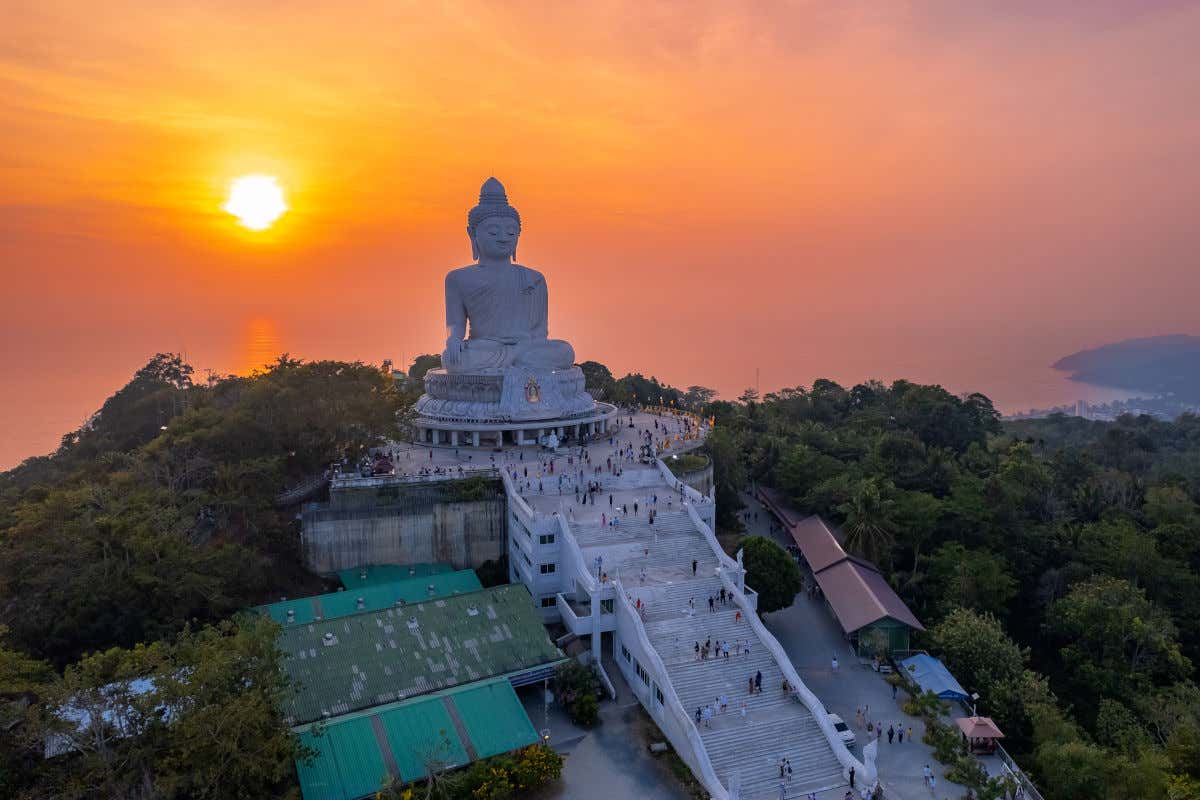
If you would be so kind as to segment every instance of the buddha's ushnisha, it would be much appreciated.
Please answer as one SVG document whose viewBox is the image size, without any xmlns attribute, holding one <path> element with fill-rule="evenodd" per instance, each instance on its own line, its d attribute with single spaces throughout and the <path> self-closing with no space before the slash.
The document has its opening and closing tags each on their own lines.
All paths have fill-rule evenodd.
<svg viewBox="0 0 1200 800">
<path fill-rule="evenodd" d="M 520 215 L 508 202 L 503 185 L 492 176 L 482 185 L 478 204 L 468 214 L 467 231 L 476 263 L 451 271 L 445 279 L 447 342 L 442 358 L 444 368 L 449 372 L 469 372 L 516 366 L 556 369 L 569 369 L 574 363 L 574 349 L 565 341 L 548 339 L 548 294 L 545 279 L 540 272 L 512 262 L 520 233 Z"/>
</svg>

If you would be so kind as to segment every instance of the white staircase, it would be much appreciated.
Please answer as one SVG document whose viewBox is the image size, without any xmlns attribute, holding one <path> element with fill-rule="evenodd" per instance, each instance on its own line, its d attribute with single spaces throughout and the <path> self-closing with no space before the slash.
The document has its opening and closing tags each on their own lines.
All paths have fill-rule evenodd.
<svg viewBox="0 0 1200 800">
<path fill-rule="evenodd" d="M 652 530 L 643 510 L 639 516 L 623 516 L 619 526 L 602 526 L 597 523 L 571 523 L 571 529 L 586 563 L 592 569 L 597 555 L 603 556 L 603 571 L 620 579 L 626 591 L 643 602 L 641 615 L 646 635 L 667 670 L 667 676 L 687 713 L 694 715 L 696 709 L 716 702 L 719 695 L 727 696 L 728 710 L 713 717 L 710 726 L 698 725 L 700 738 L 719 780 L 728 788 L 739 786 L 741 800 L 773 800 L 779 796 L 779 760 L 788 758 L 793 774 L 786 782 L 788 798 L 845 785 L 841 764 L 808 707 L 782 691 L 783 672 L 747 619 L 735 620 L 737 608 L 732 599 L 709 613 L 708 597 L 719 597 L 723 584 L 716 572 L 718 556 L 684 510 L 659 511 Z M 697 661 L 694 646 L 707 640 L 731 643 L 731 657 L 710 655 L 708 661 Z M 748 681 L 761 672 L 761 693 L 749 693 Z M 749 642 L 750 653 L 734 652 L 734 641 Z M 641 467 L 636 473 L 652 473 L 661 482 L 661 474 Z M 672 491 L 660 484 L 660 509 L 664 492 Z M 629 466 L 621 479 L 633 480 Z M 694 613 L 690 612 L 689 599 L 694 601 Z"/>
</svg>

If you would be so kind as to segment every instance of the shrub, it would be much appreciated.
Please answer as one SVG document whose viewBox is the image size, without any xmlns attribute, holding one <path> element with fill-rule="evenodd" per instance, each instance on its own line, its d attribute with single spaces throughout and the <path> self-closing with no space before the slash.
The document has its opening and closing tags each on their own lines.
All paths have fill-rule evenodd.
<svg viewBox="0 0 1200 800">
<path fill-rule="evenodd" d="M 535 788 L 560 777 L 564 759 L 552 749 L 544 744 L 536 744 L 521 750 L 510 775 L 520 790 Z"/>
<path fill-rule="evenodd" d="M 555 693 L 557 701 L 562 705 L 574 723 L 585 727 L 593 725 L 598 721 L 598 710 L 597 695 L 599 691 L 599 680 L 592 668 L 581 664 L 577 661 L 572 660 L 563 664 L 556 670 L 555 683 Z"/>
</svg>

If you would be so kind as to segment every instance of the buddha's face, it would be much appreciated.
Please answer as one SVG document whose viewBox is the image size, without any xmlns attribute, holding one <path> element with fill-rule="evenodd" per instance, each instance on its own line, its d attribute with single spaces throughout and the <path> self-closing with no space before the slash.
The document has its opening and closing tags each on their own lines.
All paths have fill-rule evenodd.
<svg viewBox="0 0 1200 800">
<path fill-rule="evenodd" d="M 488 218 L 479 223 L 475 230 L 475 243 L 480 258 L 489 259 L 510 259 L 515 252 L 520 231 L 519 224 L 513 219 L 497 216 Z"/>
</svg>

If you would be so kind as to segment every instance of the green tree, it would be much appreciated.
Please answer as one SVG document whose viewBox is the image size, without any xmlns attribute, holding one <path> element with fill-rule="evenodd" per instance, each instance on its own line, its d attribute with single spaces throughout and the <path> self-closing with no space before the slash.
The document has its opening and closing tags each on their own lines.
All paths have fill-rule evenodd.
<svg viewBox="0 0 1200 800">
<path fill-rule="evenodd" d="M 803 589 L 803 576 L 793 557 L 772 540 L 758 536 L 751 536 L 742 541 L 743 558 L 747 584 L 758 593 L 758 613 L 763 614 L 791 606 L 797 593 Z"/>
<path fill-rule="evenodd" d="M 430 369 L 442 368 L 441 354 L 423 354 L 417 356 L 407 370 L 408 377 L 416 381 L 422 381 Z"/>
<path fill-rule="evenodd" d="M 72 664 L 45 694 L 48 709 L 70 707 L 86 713 L 83 726 L 52 713 L 47 716 L 43 735 L 64 737 L 74 754 L 47 762 L 38 787 L 58 798 L 111 797 L 213 798 L 277 796 L 293 779 L 292 759 L 308 756 L 278 711 L 288 689 L 275 639 L 279 628 L 268 618 L 253 615 L 198 629 L 187 629 L 173 642 L 104 651 Z"/>
<path fill-rule="evenodd" d="M 958 608 L 930 630 L 931 647 L 940 654 L 949 669 L 969 691 L 974 690 L 981 695 L 981 708 L 996 708 L 1003 685 L 1016 683 L 1021 677 L 1028 654 L 1028 650 L 1023 650 L 1006 635 L 999 621 L 991 614 Z"/>
<path fill-rule="evenodd" d="M 890 484 L 882 484 L 874 478 L 860 482 L 848 502 L 838 508 L 845 520 L 842 528 L 846 535 L 846 549 L 876 563 L 889 556 L 896 528 L 894 518 L 894 502 L 888 495 Z"/>
<path fill-rule="evenodd" d="M 1096 704 L 1101 697 L 1134 699 L 1148 690 L 1152 683 L 1180 677 L 1190 671 L 1191 665 L 1181 653 L 1176 638 L 1176 629 L 1168 614 L 1147 599 L 1144 592 L 1124 580 L 1107 576 L 1097 576 L 1073 587 L 1065 597 L 1055 602 L 1048 610 L 1046 628 L 1057 644 L 1064 669 L 1063 681 L 1072 686 L 1077 697 L 1090 699 Z"/>
<path fill-rule="evenodd" d="M 959 607 L 990 613 L 1001 618 L 1007 616 L 1008 604 L 1017 591 L 1017 584 L 1009 573 L 1007 564 L 1003 558 L 982 550 L 968 549 L 958 542 L 950 542 L 937 549 L 930 562 L 926 593 L 932 600 L 936 612 L 940 617 Z"/>
</svg>

